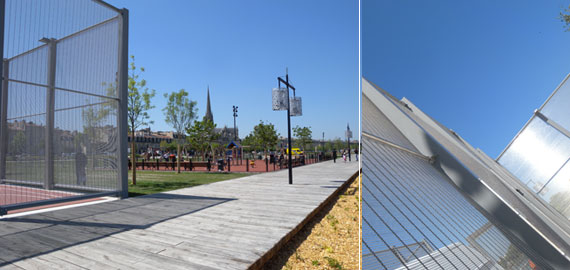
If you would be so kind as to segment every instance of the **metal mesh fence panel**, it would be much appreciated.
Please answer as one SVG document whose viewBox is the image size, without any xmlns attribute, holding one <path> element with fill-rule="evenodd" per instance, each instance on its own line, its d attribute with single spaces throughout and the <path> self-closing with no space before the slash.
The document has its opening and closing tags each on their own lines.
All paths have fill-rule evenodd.
<svg viewBox="0 0 570 270">
<path fill-rule="evenodd" d="M 362 155 L 363 176 L 362 185 L 363 206 L 362 211 L 362 269 L 530 269 L 540 263 L 531 261 L 521 250 L 519 246 L 514 244 L 457 190 L 445 174 L 436 169 L 430 162 L 429 158 L 424 158 L 418 153 L 414 154 L 411 145 L 369 99 L 363 99 L 363 115 L 371 115 L 375 121 L 363 120 L 362 132 L 374 132 L 373 136 L 363 136 Z"/>
<path fill-rule="evenodd" d="M 121 187 L 119 135 L 119 126 L 119 84 L 121 53 L 121 13 L 99 1 L 75 0 L 5 0 L 4 42 L 3 47 L 2 114 L 0 158 L 0 207 L 8 208 L 13 205 L 19 205 L 46 200 L 55 201 L 59 198 L 73 197 L 97 193 L 117 193 Z"/>
</svg>

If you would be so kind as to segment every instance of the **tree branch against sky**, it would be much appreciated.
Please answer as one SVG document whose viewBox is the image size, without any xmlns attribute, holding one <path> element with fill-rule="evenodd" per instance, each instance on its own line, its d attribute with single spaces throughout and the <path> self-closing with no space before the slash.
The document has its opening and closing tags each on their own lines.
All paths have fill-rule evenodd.
<svg viewBox="0 0 570 270">
<path fill-rule="evenodd" d="M 197 102 L 189 99 L 189 93 L 182 89 L 177 92 L 173 92 L 169 94 L 165 93 L 164 96 L 167 100 L 167 105 L 163 109 L 165 116 L 165 122 L 171 125 L 176 132 L 177 136 L 176 140 L 177 142 L 177 152 L 178 156 L 177 161 L 177 172 L 180 173 L 180 161 L 181 157 L 180 152 L 180 146 L 182 142 L 182 137 L 187 129 L 191 126 L 192 122 L 197 117 L 197 108 L 196 106 Z"/>
<path fill-rule="evenodd" d="M 155 95 L 155 91 L 154 89 L 150 91 L 146 85 L 146 80 L 139 78 L 140 74 L 146 70 L 142 66 L 137 70 L 135 63 L 135 59 L 133 55 L 131 55 L 131 62 L 129 67 L 128 90 L 128 120 L 129 130 L 131 134 L 131 161 L 133 165 L 132 168 L 132 179 L 133 185 L 136 185 L 136 146 L 135 133 L 138 128 L 142 126 L 152 125 L 155 121 L 150 120 L 149 110 L 154 108 L 150 101 Z"/>
<path fill-rule="evenodd" d="M 560 17 L 561 21 L 565 23 L 565 25 L 564 27 L 566 32 L 570 31 L 570 5 L 569 7 L 565 9 L 561 12 L 560 13 Z"/>
</svg>

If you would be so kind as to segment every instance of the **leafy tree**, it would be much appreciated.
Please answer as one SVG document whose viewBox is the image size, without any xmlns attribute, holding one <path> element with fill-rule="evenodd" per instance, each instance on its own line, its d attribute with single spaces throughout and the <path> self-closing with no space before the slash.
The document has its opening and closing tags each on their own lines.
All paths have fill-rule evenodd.
<svg viewBox="0 0 570 270">
<path fill-rule="evenodd" d="M 9 152 L 12 154 L 20 154 L 24 151 L 26 142 L 26 140 L 24 132 L 20 131 L 18 131 L 14 136 L 10 144 L 9 145 Z"/>
<path fill-rule="evenodd" d="M 347 146 L 346 142 L 345 142 L 339 138 L 336 138 L 333 142 L 333 148 L 335 148 L 338 152 L 338 150 L 346 148 Z"/>
<path fill-rule="evenodd" d="M 93 169 L 96 163 L 95 160 L 95 155 L 96 151 L 94 151 L 95 146 L 97 138 L 97 134 L 99 130 L 103 125 L 105 119 L 115 111 L 113 108 L 113 103 L 109 102 L 107 102 L 100 104 L 93 104 L 89 106 L 82 109 L 82 119 L 84 123 L 84 133 L 87 141 L 87 145 L 90 149 L 87 151 L 91 153 L 91 165 Z M 88 98 L 85 102 L 92 103 Z"/>
<path fill-rule="evenodd" d="M 270 123 L 266 124 L 262 121 L 254 127 L 254 130 L 252 131 L 252 135 L 256 144 L 257 145 L 264 150 L 264 153 L 267 153 L 268 150 L 278 144 L 278 139 L 279 135 L 275 129 L 274 125 Z"/>
<path fill-rule="evenodd" d="M 201 152 L 204 159 L 207 149 L 212 149 L 213 153 L 212 143 L 219 138 L 220 134 L 216 133 L 215 130 L 216 125 L 210 120 L 205 118 L 201 121 L 194 121 L 194 124 L 190 127 L 185 130 L 189 135 L 187 138 L 187 140 L 193 148 Z"/>
<path fill-rule="evenodd" d="M 560 12 L 560 17 L 561 21 L 565 23 L 564 27 L 565 29 L 565 31 L 570 31 L 570 6 L 567 8 L 563 10 L 565 11 Z"/>
<path fill-rule="evenodd" d="M 197 114 L 196 102 L 189 99 L 188 94 L 183 88 L 177 92 L 169 94 L 164 93 L 164 97 L 167 98 L 167 104 L 163 111 L 165 115 L 165 121 L 173 126 L 177 134 L 177 152 L 179 156 L 177 159 L 177 172 L 180 173 L 180 145 L 183 143 L 182 138 L 185 132 L 191 125 Z"/>
<path fill-rule="evenodd" d="M 306 145 L 312 143 L 312 132 L 310 128 L 311 127 L 301 127 L 297 126 L 293 128 L 295 138 L 296 136 L 297 138 L 297 143 L 301 146 L 304 151 L 306 151 Z"/>
<path fill-rule="evenodd" d="M 160 142 L 160 148 L 164 150 L 172 151 L 176 149 L 177 148 L 177 144 L 174 141 L 169 143 L 166 141 L 164 140 Z"/>
<path fill-rule="evenodd" d="M 146 86 L 146 80 L 139 78 L 140 74 L 146 70 L 141 66 L 138 70 L 134 64 L 135 59 L 133 55 L 131 55 L 131 62 L 129 67 L 128 90 L 128 120 L 129 130 L 131 134 L 131 160 L 132 164 L 136 164 L 136 146 L 135 133 L 138 128 L 152 124 L 154 123 L 150 118 L 148 111 L 154 108 L 150 101 L 155 95 L 155 91 L 154 89 L 150 91 Z M 132 179 L 133 185 L 136 185 L 136 166 L 132 166 Z"/>
</svg>

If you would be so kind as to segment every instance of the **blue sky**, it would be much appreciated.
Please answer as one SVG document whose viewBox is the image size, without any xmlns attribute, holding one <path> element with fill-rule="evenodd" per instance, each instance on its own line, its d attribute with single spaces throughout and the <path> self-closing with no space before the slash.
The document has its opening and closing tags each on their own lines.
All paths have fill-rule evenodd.
<svg viewBox="0 0 570 270">
<path fill-rule="evenodd" d="M 474 146 L 480 148 L 495 159 L 503 149 L 570 71 L 570 32 L 564 32 L 563 24 L 558 17 L 560 12 L 569 5 L 570 1 L 436 1 L 411 1 L 407 0 L 391 1 L 362 0 L 362 75 L 398 98 L 405 96 L 425 112 L 458 133 Z"/>
<path fill-rule="evenodd" d="M 125 7 L 130 10 L 130 31 L 129 50 L 136 58 L 136 65 L 145 67 L 144 77 L 147 81 L 149 88 L 156 89 L 157 94 L 153 101 L 156 108 L 151 112 L 155 123 L 152 130 L 172 130 L 165 122 L 161 109 L 166 105 L 162 94 L 183 88 L 190 92 L 190 98 L 197 101 L 200 120 L 206 111 L 206 89 L 209 84 L 214 119 L 218 127 L 233 127 L 232 104 L 239 107 L 237 122 L 243 139 L 261 119 L 275 124 L 280 134 L 286 137 L 287 131 L 286 111 L 271 111 L 271 89 L 277 86 L 277 76 L 283 76 L 287 66 L 292 83 L 297 89 L 297 95 L 303 98 L 303 117 L 292 117 L 292 126 L 312 126 L 313 138 L 321 138 L 324 131 L 326 138 L 344 137 L 347 121 L 353 130 L 358 130 L 358 1 L 305 1 L 297 0 L 261 1 L 149 1 L 108 0 L 110 4 L 120 8 Z"/>
</svg>

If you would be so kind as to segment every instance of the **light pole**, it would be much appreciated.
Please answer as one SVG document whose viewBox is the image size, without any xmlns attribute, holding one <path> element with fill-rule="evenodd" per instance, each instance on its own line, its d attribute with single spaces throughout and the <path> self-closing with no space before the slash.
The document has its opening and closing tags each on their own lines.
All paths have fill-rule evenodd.
<svg viewBox="0 0 570 270">
<path fill-rule="evenodd" d="M 234 142 L 238 141 L 237 140 L 237 136 L 236 121 L 236 117 L 238 116 L 237 114 L 238 110 L 238 106 L 235 106 L 234 104 L 233 109 L 234 126 Z"/>
<path fill-rule="evenodd" d="M 351 161 L 350 144 L 350 139 L 352 136 L 352 132 L 350 130 L 348 122 L 347 125 L 347 129 L 346 133 L 348 149 L 348 153 L 349 161 Z"/>
<path fill-rule="evenodd" d="M 278 88 L 273 90 L 273 110 L 287 110 L 288 138 L 288 164 L 289 180 L 289 184 L 293 184 L 292 167 L 292 161 L 291 138 L 291 123 L 290 116 L 301 116 L 302 114 L 301 98 L 295 96 L 295 87 L 289 83 L 288 74 L 288 70 L 286 70 L 285 80 L 281 77 L 277 77 L 278 81 Z M 291 88 L 293 91 L 293 97 L 291 100 L 288 93 Z M 280 87 L 282 83 L 286 86 L 286 89 Z M 283 104 L 286 102 L 282 99 L 287 99 L 286 104 Z"/>
</svg>

